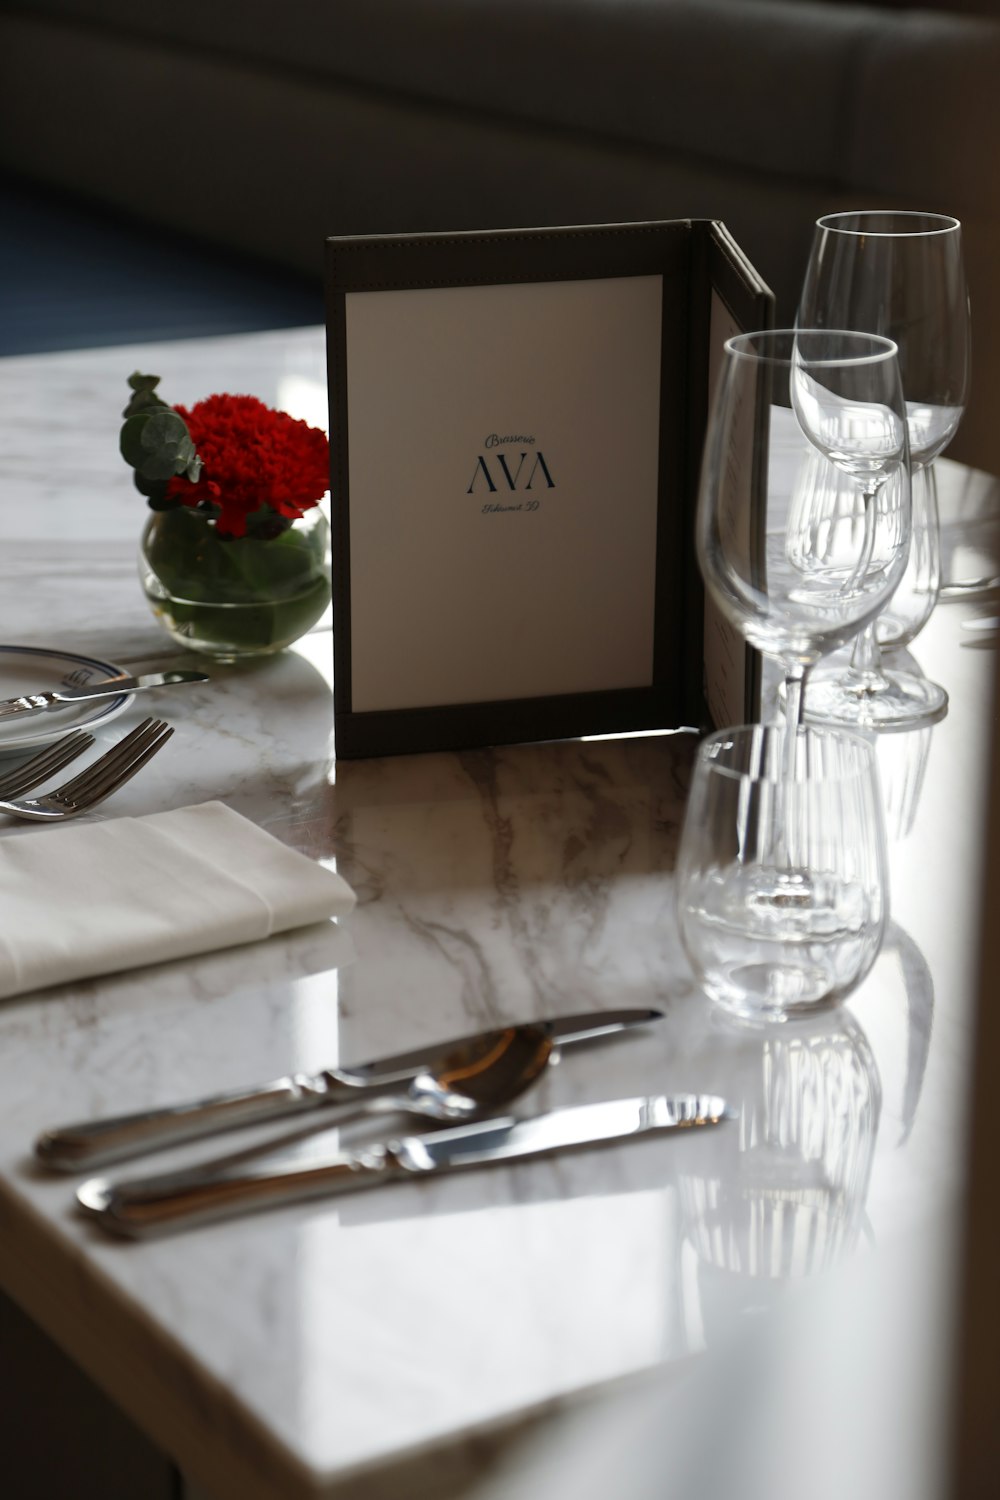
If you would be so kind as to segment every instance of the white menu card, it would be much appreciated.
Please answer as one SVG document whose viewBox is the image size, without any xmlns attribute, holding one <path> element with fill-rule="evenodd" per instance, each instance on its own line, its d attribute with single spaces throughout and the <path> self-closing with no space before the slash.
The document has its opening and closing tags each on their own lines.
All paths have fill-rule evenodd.
<svg viewBox="0 0 1000 1500">
<path fill-rule="evenodd" d="M 648 277 L 347 294 L 348 441 L 352 467 L 350 551 L 353 709 L 360 712 L 647 686 L 652 682 L 658 485 L 662 277 Z"/>
</svg>

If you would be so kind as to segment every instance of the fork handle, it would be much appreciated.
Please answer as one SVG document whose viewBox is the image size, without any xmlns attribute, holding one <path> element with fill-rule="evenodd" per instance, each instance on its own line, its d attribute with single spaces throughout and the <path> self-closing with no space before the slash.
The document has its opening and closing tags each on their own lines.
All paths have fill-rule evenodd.
<svg viewBox="0 0 1000 1500">
<path fill-rule="evenodd" d="M 43 1133 L 35 1143 L 35 1154 L 47 1167 L 70 1172 L 124 1159 L 142 1152 L 197 1139 L 229 1128 L 266 1122 L 320 1107 L 355 1100 L 359 1090 L 347 1084 L 341 1087 L 335 1075 L 329 1072 L 315 1077 L 299 1074 L 281 1078 L 258 1087 L 229 1092 L 185 1104 L 56 1127 Z"/>
<path fill-rule="evenodd" d="M 10 700 L 0 701 L 0 719 L 15 717 L 23 717 L 43 712 L 58 706 L 54 695 L 50 693 L 26 695 Z"/>
</svg>

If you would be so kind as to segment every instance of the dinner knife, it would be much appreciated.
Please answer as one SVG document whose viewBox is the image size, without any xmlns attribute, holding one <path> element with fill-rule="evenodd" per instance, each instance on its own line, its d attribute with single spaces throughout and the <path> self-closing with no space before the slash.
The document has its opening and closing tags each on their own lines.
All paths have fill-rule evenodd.
<svg viewBox="0 0 1000 1500">
<path fill-rule="evenodd" d="M 487 1052 L 510 1027 L 466 1036 L 344 1068 L 331 1068 L 312 1075 L 297 1073 L 248 1088 L 162 1108 L 55 1127 L 41 1134 L 35 1145 L 36 1156 L 49 1167 L 63 1171 L 76 1171 L 117 1161 L 151 1150 L 211 1135 L 217 1131 L 264 1122 L 329 1106 L 356 1106 L 403 1087 L 419 1074 L 442 1068 L 456 1050 Z M 524 1024 L 547 1031 L 556 1047 L 596 1038 L 663 1018 L 663 1011 L 651 1008 L 632 1008 L 578 1014 Z"/>
<path fill-rule="evenodd" d="M 137 676 L 121 676 L 103 680 L 84 687 L 62 688 L 46 692 L 35 693 L 0 701 L 0 718 L 31 715 L 66 708 L 89 700 L 146 690 L 211 680 L 207 674 L 191 670 L 179 670 Z"/>
<path fill-rule="evenodd" d="M 249 1161 L 244 1157 L 150 1177 L 114 1182 L 98 1177 L 83 1184 L 76 1193 L 77 1203 L 107 1231 L 134 1238 L 278 1204 L 311 1199 L 464 1168 L 511 1162 L 658 1132 L 714 1126 L 736 1116 L 723 1099 L 712 1095 L 683 1094 L 672 1096 L 643 1096 L 568 1107 L 526 1119 L 494 1119 L 420 1135 L 411 1135 L 304 1162 L 290 1153 L 269 1153 L 265 1160 Z"/>
</svg>

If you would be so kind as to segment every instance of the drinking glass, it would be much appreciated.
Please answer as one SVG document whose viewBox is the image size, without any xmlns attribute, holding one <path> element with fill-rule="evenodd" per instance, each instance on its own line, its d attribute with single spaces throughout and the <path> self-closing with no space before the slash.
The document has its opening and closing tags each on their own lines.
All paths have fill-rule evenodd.
<svg viewBox="0 0 1000 1500">
<path fill-rule="evenodd" d="M 697 977 L 709 997 L 730 1012 L 754 1020 L 781 1020 L 841 1001 L 868 972 L 879 950 L 887 917 L 887 857 L 883 808 L 872 744 L 862 737 L 833 727 L 748 725 L 719 730 L 700 745 L 681 838 L 676 885 L 681 940 Z"/>
<path fill-rule="evenodd" d="M 919 676 L 882 667 L 879 642 L 896 648 L 913 640 L 935 607 L 940 589 L 940 541 L 933 459 L 946 447 L 958 426 L 969 394 L 970 324 L 960 222 L 949 216 L 919 212 L 860 211 L 827 215 L 817 222 L 797 318 L 803 328 L 850 328 L 884 335 L 896 342 L 907 415 L 912 469 L 912 541 L 909 567 L 883 621 L 870 623 L 860 634 L 847 673 L 817 673 L 810 683 L 806 703 L 807 717 L 849 724 L 897 726 L 940 718 L 948 706 L 945 689 Z"/>
<path fill-rule="evenodd" d="M 909 537 L 909 479 L 906 424 L 895 346 L 879 335 L 825 330 L 774 330 L 739 335 L 728 340 L 709 418 L 696 519 L 696 550 L 707 589 L 722 611 L 756 649 L 780 662 L 784 673 L 787 722 L 798 725 L 804 676 L 821 655 L 846 642 L 883 607 L 904 574 Z"/>
</svg>

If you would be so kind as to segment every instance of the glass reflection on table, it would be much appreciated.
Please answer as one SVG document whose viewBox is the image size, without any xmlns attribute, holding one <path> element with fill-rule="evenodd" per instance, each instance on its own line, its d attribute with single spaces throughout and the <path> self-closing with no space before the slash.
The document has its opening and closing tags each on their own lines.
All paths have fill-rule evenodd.
<svg viewBox="0 0 1000 1500">
<path fill-rule="evenodd" d="M 688 1263 L 684 1304 L 692 1345 L 711 1342 L 714 1329 L 731 1329 L 733 1314 L 760 1311 L 771 1305 L 787 1283 L 826 1271 L 856 1247 L 865 1227 L 865 1207 L 882 1104 L 881 1080 L 866 1034 L 850 1011 L 841 1010 L 759 1033 L 755 1044 L 735 1046 L 725 1094 L 739 1115 L 727 1156 L 705 1157 L 709 1170 L 700 1173 L 694 1151 L 686 1159 L 678 1175 L 680 1211 Z"/>
</svg>

